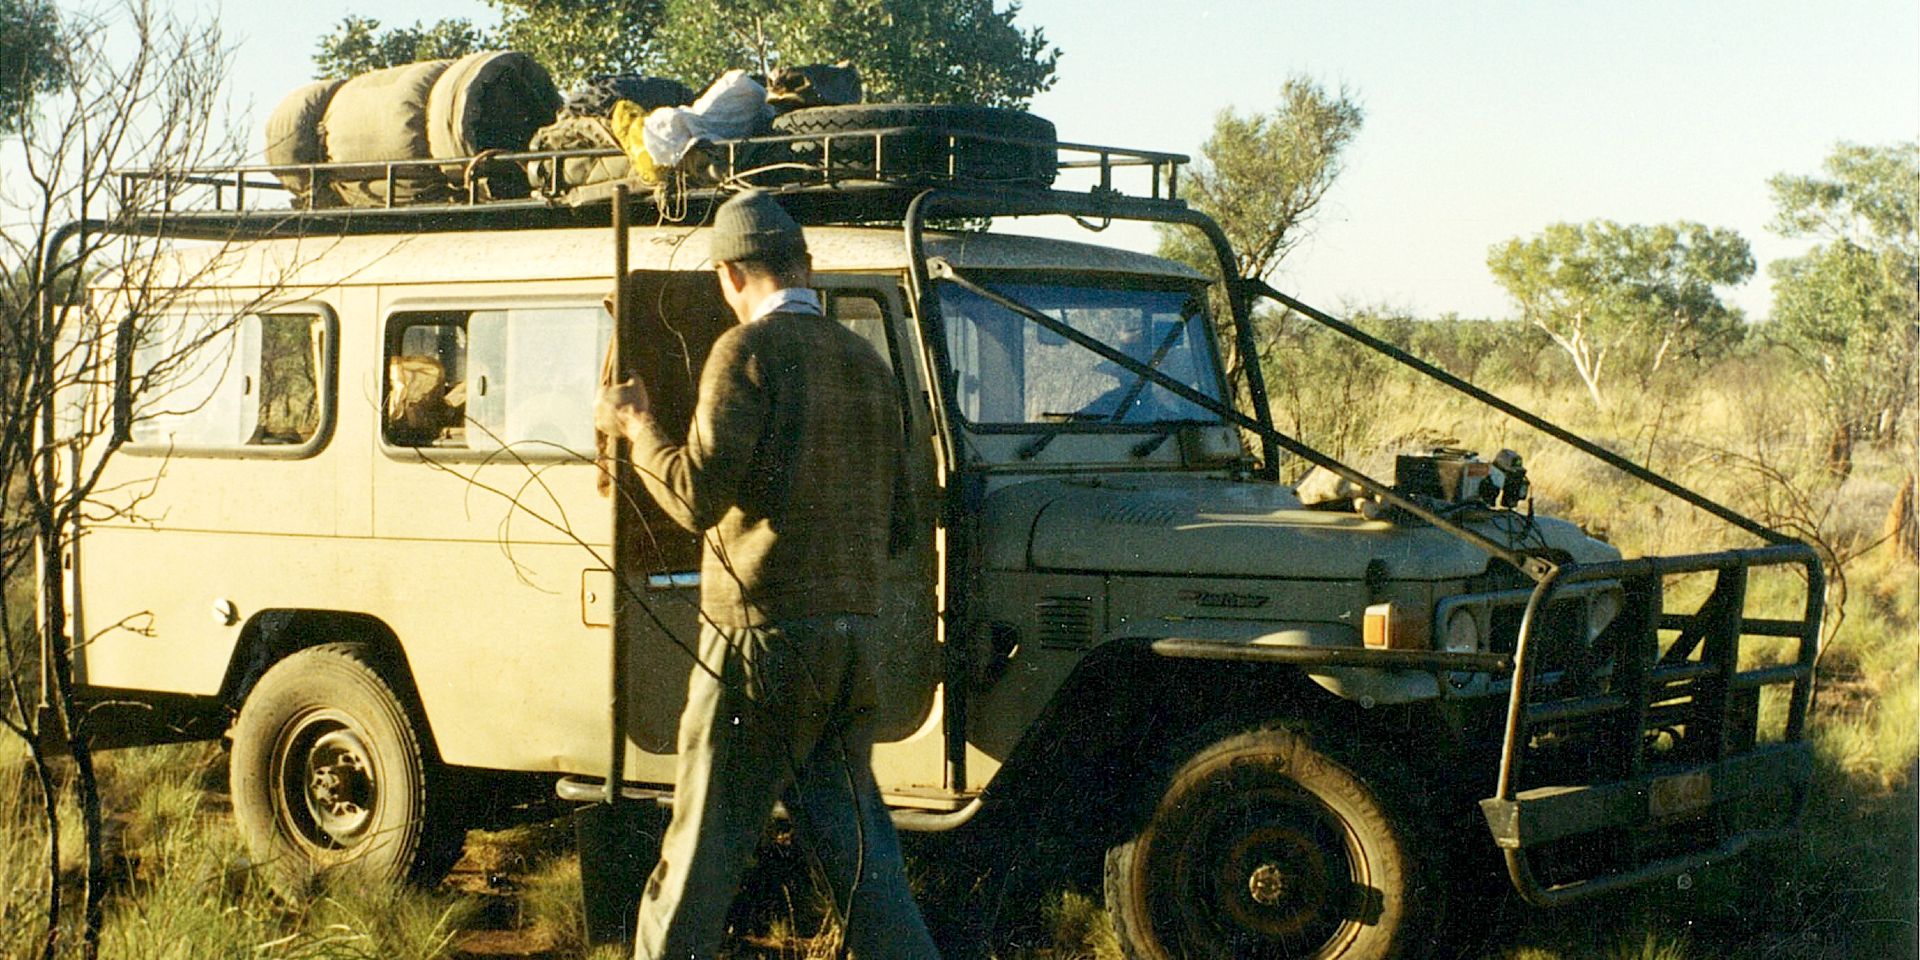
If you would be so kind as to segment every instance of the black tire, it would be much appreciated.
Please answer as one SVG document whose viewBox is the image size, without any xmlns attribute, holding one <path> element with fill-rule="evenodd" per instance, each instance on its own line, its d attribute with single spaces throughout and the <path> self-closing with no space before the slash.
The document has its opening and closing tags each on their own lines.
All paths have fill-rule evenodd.
<svg viewBox="0 0 1920 960">
<path fill-rule="evenodd" d="M 466 830 L 456 817 L 448 815 L 448 778 L 396 691 L 372 665 L 368 649 L 357 644 L 328 644 L 295 652 L 267 670 L 248 694 L 231 733 L 230 784 L 236 824 L 251 854 L 284 893 L 299 896 L 318 878 L 348 869 L 385 880 L 430 884 L 438 881 L 459 857 Z"/>
<path fill-rule="evenodd" d="M 1124 952 L 1134 960 L 1198 960 L 1202 958 L 1313 958 L 1317 960 L 1381 960 L 1419 955 L 1426 945 L 1431 918 L 1437 915 L 1436 891 L 1424 882 L 1423 860 L 1373 788 L 1348 768 L 1315 751 L 1301 735 L 1279 729 L 1261 729 L 1226 737 L 1196 752 L 1176 769 L 1147 823 L 1133 838 L 1108 850 L 1105 879 L 1106 905 Z"/>
<path fill-rule="evenodd" d="M 1057 174 L 1056 129 L 1050 121 L 1020 110 L 956 104 L 864 104 L 805 108 L 780 115 L 772 121 L 774 133 L 788 135 L 824 135 L 903 127 L 916 128 L 914 133 L 887 137 L 878 170 L 888 179 L 924 177 L 1050 185 Z M 873 140 L 863 136 L 834 137 L 829 174 L 838 177 L 876 177 Z M 802 142 L 794 145 L 795 158 L 815 162 L 820 160 L 818 142 Z M 967 133 L 1024 141 L 1011 143 L 966 138 Z M 961 134 L 951 150 L 951 168 L 948 137 Z"/>
</svg>

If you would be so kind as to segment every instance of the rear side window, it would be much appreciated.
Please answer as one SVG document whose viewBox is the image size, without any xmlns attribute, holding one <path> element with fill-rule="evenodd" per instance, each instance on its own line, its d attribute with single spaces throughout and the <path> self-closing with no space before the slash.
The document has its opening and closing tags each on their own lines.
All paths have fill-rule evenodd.
<svg viewBox="0 0 1920 960">
<path fill-rule="evenodd" d="M 318 312 L 292 311 L 227 316 L 187 313 L 163 315 L 122 334 L 130 348 L 122 401 L 124 432 L 134 450 L 149 452 L 237 451 L 262 455 L 301 455 L 317 447 L 331 415 L 330 376 L 334 337 L 332 317 Z"/>
<path fill-rule="evenodd" d="M 522 456 L 591 455 L 594 449 L 593 406 L 602 361 L 613 325 L 604 307 L 595 305 L 491 308 L 400 312 L 388 318 L 383 428 L 385 443 L 395 447 L 495 451 L 508 446 Z"/>
</svg>

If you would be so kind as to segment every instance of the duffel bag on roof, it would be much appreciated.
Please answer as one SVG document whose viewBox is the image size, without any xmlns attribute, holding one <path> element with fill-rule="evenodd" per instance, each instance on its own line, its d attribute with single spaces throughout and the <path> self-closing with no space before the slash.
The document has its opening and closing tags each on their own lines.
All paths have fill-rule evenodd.
<svg viewBox="0 0 1920 960">
<path fill-rule="evenodd" d="M 548 72 L 528 55 L 511 50 L 476 53 L 457 60 L 423 61 L 371 72 L 343 81 L 324 81 L 302 87 L 282 103 L 268 122 L 268 163 L 384 163 L 394 161 L 465 158 L 489 151 L 525 151 L 535 131 L 553 121 L 561 102 Z M 376 206 L 389 202 L 385 174 L 334 175 L 317 193 L 302 172 L 280 175 L 299 205 L 329 206 L 330 194 L 353 206 Z M 410 166 L 398 172 L 393 184 L 393 203 L 435 202 L 453 199 L 470 174 L 462 164 L 438 167 Z M 477 171 L 487 197 L 526 196 L 526 180 L 517 170 Z"/>
<path fill-rule="evenodd" d="M 346 81 L 337 78 L 317 81 L 298 88 L 284 100 L 269 118 L 266 126 L 264 155 L 266 163 L 276 166 L 325 163 L 327 158 L 321 123 L 334 95 Z M 337 196 L 332 190 L 323 190 L 318 196 L 314 196 L 306 173 L 282 173 L 279 178 L 293 196 L 294 206 L 336 206 Z"/>
</svg>

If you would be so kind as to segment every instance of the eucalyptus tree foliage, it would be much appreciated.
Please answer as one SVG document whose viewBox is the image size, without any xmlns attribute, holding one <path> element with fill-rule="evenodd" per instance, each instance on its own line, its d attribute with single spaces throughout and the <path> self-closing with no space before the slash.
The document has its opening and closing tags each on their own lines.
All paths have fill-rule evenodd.
<svg viewBox="0 0 1920 960">
<path fill-rule="evenodd" d="M 12 132 L 16 127 L 13 122 L 15 115 L 37 95 L 55 90 L 66 77 L 68 66 L 62 53 L 63 39 L 59 14 L 51 0 L 0 0 L 0 134 Z"/>
<path fill-rule="evenodd" d="M 1772 229 L 1786 236 L 1818 241 L 1805 255 L 1771 263 L 1774 297 L 1769 337 L 1784 347 L 1816 381 L 1833 437 L 1835 466 L 1855 436 L 1887 443 L 1895 438 L 1920 389 L 1920 141 L 1878 146 L 1839 144 L 1825 162 L 1821 175 L 1778 175 L 1769 181 L 1778 210 Z"/>
<path fill-rule="evenodd" d="M 1182 173 L 1181 195 L 1194 207 L 1214 217 L 1234 248 L 1237 276 L 1268 279 L 1290 253 L 1310 236 L 1312 223 L 1323 200 L 1345 168 L 1346 152 L 1360 131 L 1365 114 L 1354 93 L 1344 86 L 1329 91 L 1308 76 L 1295 74 L 1283 82 L 1277 104 L 1267 113 L 1242 114 L 1228 108 L 1216 116 L 1213 133 L 1200 149 L 1200 158 Z M 1216 263 L 1212 250 L 1197 233 L 1177 228 L 1161 227 L 1161 253 L 1212 273 Z"/>
<path fill-rule="evenodd" d="M 487 0 L 502 17 L 497 27 L 483 28 L 464 18 L 449 18 L 382 30 L 379 19 L 349 14 L 332 31 L 319 39 L 313 58 L 316 78 L 344 77 L 421 60 L 455 58 L 486 49 L 514 49 L 528 53 L 545 66 L 563 89 L 594 75 L 652 71 L 657 65 L 652 39 L 659 26 L 661 4 L 656 0 Z"/>
<path fill-rule="evenodd" d="M 1020 108 L 1053 84 L 1060 51 L 1047 43 L 1042 29 L 1017 25 L 1018 3 L 997 10 L 994 0 L 742 0 L 721 5 L 702 0 L 665 0 L 658 41 L 663 72 L 698 86 L 723 71 L 737 67 L 764 74 L 781 65 L 848 62 L 860 69 L 868 100 L 882 102 L 976 103 Z"/>
<path fill-rule="evenodd" d="M 1200 149 L 1200 157 L 1182 173 L 1179 195 L 1217 221 L 1233 248 L 1236 277 L 1269 279 L 1287 256 L 1311 235 L 1312 223 L 1324 199 L 1344 170 L 1346 153 L 1363 125 L 1364 112 L 1354 93 L 1344 85 L 1330 91 L 1308 76 L 1296 73 L 1282 83 L 1277 104 L 1268 112 L 1243 115 L 1229 108 L 1217 114 L 1212 134 Z M 1219 261 L 1207 239 L 1191 228 L 1160 226 L 1160 255 L 1184 262 L 1209 275 L 1219 272 Z M 1220 343 L 1230 380 L 1238 387 L 1244 383 L 1244 362 L 1236 342 L 1228 335 Z M 1262 354 L 1281 343 L 1278 317 L 1260 317 Z M 1263 367 L 1280 361 L 1278 357 L 1262 356 Z M 1224 303 L 1215 306 L 1224 316 Z"/>
<path fill-rule="evenodd" d="M 524 51 L 543 64 L 563 89 L 598 74 L 647 73 L 672 77 L 699 88 L 730 68 L 764 74 L 781 65 L 848 62 L 860 69 L 869 101 L 960 102 L 1022 107 L 1052 84 L 1060 51 L 1048 44 L 1041 29 L 1017 25 L 1018 4 L 997 8 L 993 0 L 758 0 L 488 0 L 503 18 L 496 30 L 476 32 L 466 20 L 447 20 L 380 33 L 378 21 L 350 16 L 321 41 L 315 60 L 321 76 L 332 76 L 489 47 Z"/>
<path fill-rule="evenodd" d="M 657 72 L 661 62 L 656 38 L 663 19 L 663 0 L 487 0 L 501 14 L 501 24 L 491 37 L 491 47 L 524 51 L 545 66 L 563 91 L 594 75 Z"/>
<path fill-rule="evenodd" d="M 375 18 L 347 15 L 333 31 L 322 37 L 314 56 L 317 78 L 343 78 L 373 70 L 425 60 L 460 57 L 485 47 L 484 35 L 465 19 L 441 19 L 428 26 L 417 21 L 410 26 L 380 30 L 381 22 Z"/>
<path fill-rule="evenodd" d="M 1610 373 L 1625 365 L 1643 384 L 1679 351 L 1697 357 L 1722 348 L 1741 334 L 1743 314 L 1721 301 L 1721 290 L 1743 283 L 1756 269 L 1748 243 L 1734 231 L 1685 221 L 1658 225 L 1621 224 L 1601 219 L 1583 224 L 1555 223 L 1532 238 L 1515 238 L 1490 248 L 1487 262 L 1495 280 L 1508 292 L 1526 321 L 1541 329 L 1568 355 L 1597 408 L 1607 406 L 1603 387 Z"/>
</svg>

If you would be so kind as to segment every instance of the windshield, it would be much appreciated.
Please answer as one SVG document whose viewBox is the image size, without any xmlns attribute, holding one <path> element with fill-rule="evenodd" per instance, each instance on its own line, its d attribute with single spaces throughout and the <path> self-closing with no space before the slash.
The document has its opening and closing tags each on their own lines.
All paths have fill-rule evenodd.
<svg viewBox="0 0 1920 960">
<path fill-rule="evenodd" d="M 1220 422 L 1219 416 L 1013 312 L 950 282 L 938 286 L 952 370 L 951 388 L 962 416 L 976 425 L 1013 425 L 1051 423 L 1144 424 L 1163 422 Z M 1195 286 L 1137 289 L 1044 282 L 984 282 L 984 287 L 1054 318 L 1211 398 L 1220 397 L 1220 384 L 1206 320 L 1204 294 Z"/>
</svg>

